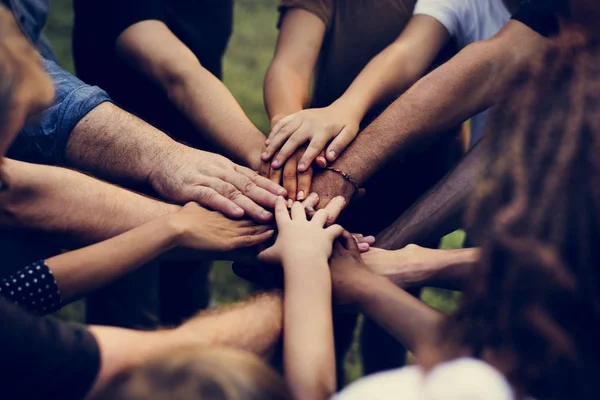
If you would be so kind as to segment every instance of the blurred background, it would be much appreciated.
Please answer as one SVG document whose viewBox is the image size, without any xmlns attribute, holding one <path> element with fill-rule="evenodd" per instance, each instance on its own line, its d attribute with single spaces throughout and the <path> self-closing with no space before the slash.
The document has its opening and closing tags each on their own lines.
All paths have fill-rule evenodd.
<svg viewBox="0 0 600 400">
<path fill-rule="evenodd" d="M 278 16 L 277 8 L 278 0 L 235 0 L 234 30 L 224 62 L 224 81 L 253 122 L 265 133 L 269 128 L 269 122 L 264 109 L 262 86 L 265 73 L 274 51 L 277 34 L 276 24 Z M 52 0 L 50 17 L 45 32 L 53 47 L 62 66 L 68 70 L 74 72 L 71 52 L 72 0 Z M 225 262 L 216 262 L 211 272 L 213 302 L 217 304 L 229 302 L 244 298 L 251 291 L 250 287 L 231 272 L 230 264 Z M 422 298 L 429 304 L 443 311 L 448 312 L 454 309 L 458 294 L 453 292 L 434 289 L 424 289 Z M 346 360 L 346 367 L 350 381 L 361 377 L 362 371 L 357 340 Z M 83 304 L 79 302 L 62 310 L 57 316 L 68 320 L 83 321 Z M 448 248 L 461 247 L 464 237 L 463 232 L 455 232 L 442 240 L 441 246 Z"/>
</svg>

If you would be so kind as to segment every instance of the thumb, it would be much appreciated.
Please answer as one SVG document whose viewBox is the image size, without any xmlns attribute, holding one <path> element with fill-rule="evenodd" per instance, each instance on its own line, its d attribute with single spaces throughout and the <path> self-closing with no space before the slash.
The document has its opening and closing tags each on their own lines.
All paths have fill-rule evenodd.
<svg viewBox="0 0 600 400">
<path fill-rule="evenodd" d="M 355 238 L 354 238 L 352 234 L 347 231 L 344 231 L 342 235 L 342 239 L 343 245 L 345 249 L 351 252 L 359 252 L 359 248 Z"/>
<path fill-rule="evenodd" d="M 277 252 L 274 245 L 260 252 L 257 256 L 258 260 L 262 261 L 262 262 L 271 264 L 276 263 L 278 262 Z"/>
</svg>

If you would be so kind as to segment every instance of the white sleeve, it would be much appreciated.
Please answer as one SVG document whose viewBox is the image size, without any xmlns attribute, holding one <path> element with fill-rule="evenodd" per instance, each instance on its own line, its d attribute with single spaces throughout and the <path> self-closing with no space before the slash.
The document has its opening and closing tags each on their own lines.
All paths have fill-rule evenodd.
<svg viewBox="0 0 600 400">
<path fill-rule="evenodd" d="M 504 377 L 495 369 L 483 361 L 469 358 L 462 358 L 438 365 L 425 377 L 423 385 L 423 395 L 421 399 L 426 400 L 514 400 L 512 389 Z"/>
<path fill-rule="evenodd" d="M 461 21 L 464 21 L 464 13 L 466 9 L 463 6 L 466 0 L 418 0 L 414 9 L 413 15 L 427 15 L 439 21 L 447 30 L 451 36 L 456 37 L 461 35 L 460 24 L 461 26 Z"/>
<path fill-rule="evenodd" d="M 399 399 L 406 400 L 416 400 L 420 399 L 420 395 L 423 376 L 420 368 L 416 366 L 409 366 L 399 369 L 380 373 L 365 377 L 350 385 L 330 400 L 395 400 Z"/>
</svg>

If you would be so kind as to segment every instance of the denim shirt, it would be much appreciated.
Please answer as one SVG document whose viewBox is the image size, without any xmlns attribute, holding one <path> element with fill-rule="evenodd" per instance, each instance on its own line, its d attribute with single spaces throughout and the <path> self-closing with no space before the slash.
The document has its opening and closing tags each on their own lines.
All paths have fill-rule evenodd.
<svg viewBox="0 0 600 400">
<path fill-rule="evenodd" d="M 60 67 L 56 62 L 53 52 L 42 35 L 42 31 L 48 16 L 49 0 L 1 0 L 3 5 L 7 6 L 13 13 L 21 29 L 38 49 L 44 58 L 43 63 L 46 70 L 54 82 L 56 93 L 54 104 L 27 124 L 21 132 L 9 150 L 8 156 L 22 161 L 58 165 L 63 165 L 65 161 L 65 150 L 71 131 L 83 117 L 100 104 L 110 100 L 108 94 L 100 88 L 87 85 L 77 78 Z"/>
</svg>

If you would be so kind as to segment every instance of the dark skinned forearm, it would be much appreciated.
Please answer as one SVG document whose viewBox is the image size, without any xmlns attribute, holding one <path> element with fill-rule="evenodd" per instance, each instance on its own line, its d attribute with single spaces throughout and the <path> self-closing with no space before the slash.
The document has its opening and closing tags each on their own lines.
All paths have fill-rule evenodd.
<svg viewBox="0 0 600 400">
<path fill-rule="evenodd" d="M 489 107 L 499 100 L 516 72 L 517 72 L 546 46 L 546 40 L 518 21 L 511 21 L 494 38 L 469 45 L 452 59 L 420 80 L 395 102 L 358 136 L 354 142 L 342 155 L 333 166 L 350 174 L 359 184 L 363 183 L 388 161 L 395 157 L 399 157 L 418 146 L 424 146 L 436 139 L 440 132 L 444 132 Z"/>
<path fill-rule="evenodd" d="M 462 226 L 464 210 L 470 196 L 474 190 L 481 170 L 485 161 L 485 146 L 479 143 L 466 155 L 456 167 L 437 184 L 426 193 L 409 209 L 379 235 L 377 239 L 378 247 L 390 250 L 400 249 L 409 244 L 424 244 L 438 239 Z"/>
</svg>

